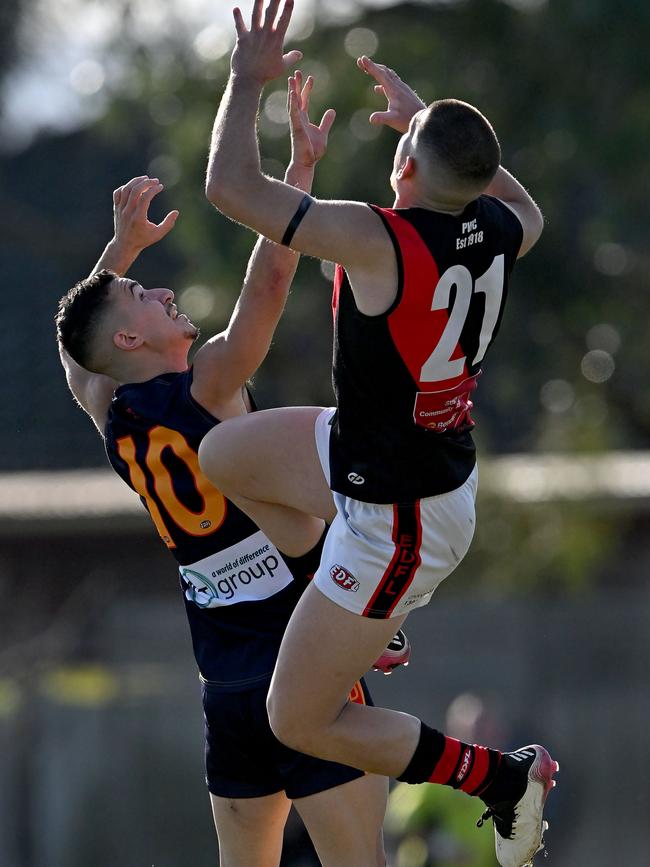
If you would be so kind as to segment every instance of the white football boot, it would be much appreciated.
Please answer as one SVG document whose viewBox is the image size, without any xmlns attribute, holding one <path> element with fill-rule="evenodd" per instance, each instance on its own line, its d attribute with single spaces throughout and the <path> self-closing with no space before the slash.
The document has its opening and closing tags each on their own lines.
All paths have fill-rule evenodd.
<svg viewBox="0 0 650 867">
<path fill-rule="evenodd" d="M 544 803 L 550 791 L 556 785 L 553 776 L 559 769 L 559 764 L 552 759 L 544 746 L 530 745 L 509 753 L 504 753 L 498 773 L 512 776 L 513 790 L 521 792 L 519 797 L 494 803 L 486 802 L 488 808 L 477 823 L 479 827 L 488 819 L 492 819 L 494 825 L 496 856 L 501 867 L 526 867 L 532 863 L 534 855 L 544 848 L 543 835 L 549 824 L 543 820 Z M 521 785 L 517 785 L 517 777 L 521 777 Z"/>
</svg>

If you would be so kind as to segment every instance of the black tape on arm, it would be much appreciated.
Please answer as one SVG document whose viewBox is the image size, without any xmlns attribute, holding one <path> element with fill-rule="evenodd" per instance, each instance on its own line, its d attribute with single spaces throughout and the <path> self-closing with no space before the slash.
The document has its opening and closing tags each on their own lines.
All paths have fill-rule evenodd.
<svg viewBox="0 0 650 867">
<path fill-rule="evenodd" d="M 303 218 L 313 201 L 312 196 L 305 194 L 300 203 L 296 211 L 288 225 L 280 243 L 285 246 L 289 246 L 297 229 Z"/>
</svg>

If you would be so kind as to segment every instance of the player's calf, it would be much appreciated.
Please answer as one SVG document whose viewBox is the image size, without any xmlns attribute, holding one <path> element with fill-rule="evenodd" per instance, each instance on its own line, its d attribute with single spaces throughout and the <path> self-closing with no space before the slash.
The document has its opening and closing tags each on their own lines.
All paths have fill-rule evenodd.
<svg viewBox="0 0 650 867">
<path fill-rule="evenodd" d="M 267 710 L 272 730 L 278 739 L 291 748 L 311 754 L 310 741 L 314 741 L 315 729 L 314 725 L 306 725 L 304 717 L 292 712 L 286 713 L 284 703 L 276 699 L 276 690 L 272 687 L 267 700 Z M 408 666 L 411 654 L 411 643 L 403 630 L 398 630 L 379 657 L 372 666 L 373 670 L 382 672 L 386 675 L 390 675 L 398 666 Z M 356 689 L 356 684 L 348 700 L 354 700 L 353 696 Z"/>
</svg>

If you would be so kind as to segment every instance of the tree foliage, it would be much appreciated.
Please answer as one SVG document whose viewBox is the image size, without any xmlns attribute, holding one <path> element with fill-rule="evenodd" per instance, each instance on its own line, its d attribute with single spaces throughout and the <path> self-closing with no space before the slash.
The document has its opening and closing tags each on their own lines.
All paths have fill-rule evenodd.
<svg viewBox="0 0 650 867">
<path fill-rule="evenodd" d="M 332 105 L 339 111 L 329 153 L 318 172 L 316 190 L 319 195 L 391 202 L 387 179 L 397 136 L 388 130 L 376 135 L 365 119 L 378 102 L 367 79 L 357 71 L 349 51 L 376 46 L 375 56 L 397 69 L 427 100 L 452 95 L 477 104 L 493 121 L 503 144 L 504 161 L 538 199 L 548 222 L 540 246 L 518 266 L 502 336 L 488 360 L 478 399 L 481 440 L 490 449 L 565 448 L 591 449 L 644 445 L 650 426 L 650 398 L 644 395 L 641 382 L 647 253 L 644 233 L 648 168 L 645 150 L 650 127 L 649 64 L 641 36 L 650 16 L 644 4 L 554 2 L 526 14 L 502 2 L 471 0 L 450 5 L 405 4 L 381 11 L 367 11 L 354 25 L 319 27 L 302 44 L 304 69 L 316 75 L 315 112 Z M 130 45 L 122 39 L 121 49 L 131 67 L 130 85 L 137 96 L 116 95 L 105 118 L 90 131 L 94 140 L 139 154 L 140 165 L 169 176 L 170 196 L 183 212 L 173 244 L 183 262 L 173 284 L 213 286 L 219 300 L 204 320 L 205 333 L 219 327 L 237 291 L 252 236 L 210 212 L 201 195 L 210 124 L 228 69 L 227 55 L 212 65 L 199 61 L 192 45 L 170 42 L 162 46 Z M 265 379 L 271 401 L 328 400 L 326 288 L 314 263 L 305 263 Z M 273 121 L 283 100 L 283 81 L 266 92 L 260 123 L 265 168 L 279 175 L 289 149 L 282 125 Z M 291 363 L 297 349 L 309 352 L 318 374 L 306 376 Z"/>
</svg>

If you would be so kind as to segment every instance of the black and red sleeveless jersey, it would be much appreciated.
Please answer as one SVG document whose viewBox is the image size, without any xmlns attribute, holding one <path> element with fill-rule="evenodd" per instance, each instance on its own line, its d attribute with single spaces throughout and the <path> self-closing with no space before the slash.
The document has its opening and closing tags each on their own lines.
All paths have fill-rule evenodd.
<svg viewBox="0 0 650 867">
<path fill-rule="evenodd" d="M 346 272 L 338 265 L 334 281 L 333 308 L 335 322 L 333 379 L 338 409 L 332 423 L 330 446 L 331 488 L 360 501 L 379 503 L 407 502 L 456 489 L 466 480 L 476 463 L 470 411 L 484 356 L 498 332 L 507 295 L 509 277 L 522 242 L 523 228 L 514 213 L 496 198 L 484 195 L 470 203 L 459 217 L 425 209 L 384 209 L 371 205 L 383 221 L 394 245 L 398 268 L 398 292 L 389 310 L 377 316 L 364 315 L 357 308 Z"/>
<path fill-rule="evenodd" d="M 219 421 L 192 398 L 191 390 L 193 370 L 180 373 L 166 373 L 146 382 L 122 385 L 114 393 L 105 431 L 105 445 L 110 464 L 126 483 L 139 494 L 161 538 L 179 564 L 179 576 L 199 670 L 205 678 L 229 691 L 247 688 L 271 675 L 285 627 L 309 577 L 318 567 L 320 547 L 301 558 L 290 558 L 280 553 L 249 518 L 215 488 L 200 471 L 197 452 L 201 439 Z M 158 582 L 157 575 L 144 574 L 137 577 L 137 591 L 146 603 L 150 584 Z"/>
</svg>

